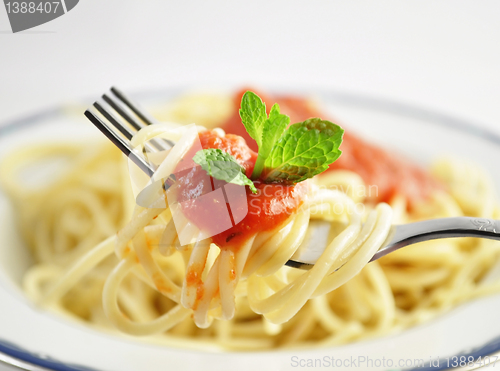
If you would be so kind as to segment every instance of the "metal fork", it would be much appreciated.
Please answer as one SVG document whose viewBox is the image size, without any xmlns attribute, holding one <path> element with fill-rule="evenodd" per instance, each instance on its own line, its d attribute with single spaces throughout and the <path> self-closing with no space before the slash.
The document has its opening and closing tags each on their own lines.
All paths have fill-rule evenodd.
<svg viewBox="0 0 500 371">
<path fill-rule="evenodd" d="M 376 260 L 394 251 L 406 246 L 430 240 L 447 238 L 468 237 L 473 237 L 500 240 L 500 221 L 492 219 L 468 217 L 450 217 L 448 218 L 431 219 L 423 221 L 399 225 L 393 225 L 390 230 L 385 242 L 382 246 L 374 255 L 370 261 Z M 287 265 L 297 268 L 306 269 L 310 269 L 319 258 L 323 252 L 327 245 L 327 240 L 329 235 L 331 223 L 326 221 L 316 220 L 310 222 L 309 228 L 314 228 L 310 234 L 312 239 L 302 244 Z"/>
<path fill-rule="evenodd" d="M 133 149 L 131 142 L 133 135 L 138 131 L 146 126 L 157 123 L 155 119 L 148 114 L 122 92 L 118 88 L 112 87 L 109 93 L 102 96 L 102 102 L 96 101 L 93 106 L 102 116 L 101 118 L 93 109 L 86 109 L 85 115 L 96 127 L 144 172 L 151 177 L 156 169 L 145 157 Z M 162 139 L 161 141 L 155 140 L 150 141 L 151 144 L 147 144 L 149 150 L 165 150 L 173 147 L 174 143 Z"/>
<path fill-rule="evenodd" d="M 136 132 L 145 126 L 155 124 L 156 120 L 149 115 L 117 88 L 112 87 L 109 93 L 102 96 L 103 102 L 97 102 L 93 105 L 99 114 L 90 109 L 85 111 L 85 116 L 110 140 L 148 175 L 152 176 L 155 170 L 155 166 L 148 162 L 144 155 L 133 149 L 130 140 Z M 392 226 L 386 241 L 376 254 L 372 257 L 371 261 L 378 259 L 387 254 L 406 246 L 420 242 L 435 239 L 459 237 L 475 237 L 500 240 L 500 221 L 491 219 L 467 217 L 455 217 L 429 220 L 401 225 Z M 310 234 L 313 238 L 303 243 L 291 259 L 285 264 L 295 268 L 306 269 L 312 268 L 327 246 L 331 223 L 324 221 L 311 221 L 309 228 L 314 228 Z M 170 149 L 175 143 L 164 140 L 152 140 L 149 145 L 148 151 L 154 151 Z M 166 188 L 175 182 L 175 177 L 170 177 L 166 182 Z"/>
</svg>

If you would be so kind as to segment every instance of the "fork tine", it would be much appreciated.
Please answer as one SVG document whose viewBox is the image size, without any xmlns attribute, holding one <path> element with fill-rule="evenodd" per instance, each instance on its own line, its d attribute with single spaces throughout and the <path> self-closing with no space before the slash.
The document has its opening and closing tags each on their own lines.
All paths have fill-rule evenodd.
<svg viewBox="0 0 500 371">
<path fill-rule="evenodd" d="M 113 129 L 97 116 L 89 110 L 85 110 L 85 115 L 106 137 L 110 140 L 129 158 L 143 171 L 150 177 L 154 174 L 154 171 L 144 158 L 135 152 L 131 146 L 131 143 L 127 141 L 116 133 Z M 107 116 L 111 117 L 103 108 L 103 112 L 100 111 L 105 117 L 109 119 Z M 97 103 L 93 105 L 97 108 L 101 106 L 96 102 Z M 118 125 L 117 128 L 121 127 L 121 125 Z"/>
<path fill-rule="evenodd" d="M 117 118 L 102 106 L 99 102 L 95 102 L 94 107 L 115 127 L 129 140 L 131 140 L 134 134 L 127 126 L 122 124 Z"/>
<path fill-rule="evenodd" d="M 123 107 L 122 108 L 121 103 L 117 102 L 111 97 L 105 94 L 102 97 L 105 102 L 107 103 L 119 114 L 135 129 L 138 131 L 144 127 L 145 127 L 145 125 L 127 113 Z"/>
<path fill-rule="evenodd" d="M 151 177 L 154 173 L 156 169 L 156 165 L 148 160 L 148 153 L 169 150 L 176 144 L 172 141 L 162 138 L 154 138 L 144 145 L 142 153 L 134 149 L 132 145 L 131 140 L 137 131 L 149 125 L 154 124 L 154 119 L 144 112 L 124 94 L 113 86 L 110 91 L 115 95 L 109 94 L 102 95 L 103 102 L 94 102 L 93 106 L 97 112 L 89 109 L 85 111 L 85 116 L 109 139 L 144 172 Z M 164 189 L 168 189 L 175 181 L 175 176 L 171 175 L 164 183 Z M 98 111 L 102 116 L 97 115 Z"/>
<path fill-rule="evenodd" d="M 111 97 L 105 94 L 102 97 L 105 102 L 111 107 L 137 131 L 141 130 L 142 128 L 147 127 L 142 122 L 138 120 L 134 117 L 127 113 L 125 108 L 124 108 L 122 103 Z M 157 149 L 155 150 L 161 151 L 166 149 L 166 146 L 161 144 L 157 139 L 152 139 L 148 142 Z M 163 140 L 169 147 L 173 147 L 173 143 Z M 127 132 L 132 133 L 131 130 Z"/>
<path fill-rule="evenodd" d="M 125 94 L 115 87 L 113 87 L 110 89 L 113 94 L 123 102 L 140 118 L 148 125 L 154 125 L 156 120 L 149 115 L 137 105 L 130 100 Z"/>
<path fill-rule="evenodd" d="M 127 122 L 123 122 L 120 117 L 115 116 L 110 110 L 108 110 L 98 102 L 94 102 L 94 107 L 117 129 L 130 141 L 135 133 L 128 127 Z M 147 157 L 147 153 L 155 151 L 149 143 L 145 143 L 143 150 L 143 155 Z M 150 141 L 157 150 L 162 151 L 160 150 L 166 149 L 160 145 L 154 139 Z M 132 146 L 130 143 L 129 147 L 132 148 Z"/>
<path fill-rule="evenodd" d="M 155 119 L 149 115 L 136 104 L 131 101 L 126 95 L 115 87 L 113 87 L 109 90 L 114 94 L 114 97 L 104 94 L 102 98 L 136 130 L 140 130 L 146 126 L 155 124 Z M 153 139 L 149 142 L 160 151 L 173 147 L 175 143 L 167 139 L 164 138 L 160 139 Z M 139 121 L 134 116 L 129 114 L 127 110 L 131 111 L 137 116 L 144 122 Z"/>
</svg>

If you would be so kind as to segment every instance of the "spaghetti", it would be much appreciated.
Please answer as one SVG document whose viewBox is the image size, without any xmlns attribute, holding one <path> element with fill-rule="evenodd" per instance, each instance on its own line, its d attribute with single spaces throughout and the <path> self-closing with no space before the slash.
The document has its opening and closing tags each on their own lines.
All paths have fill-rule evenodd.
<svg viewBox="0 0 500 371">
<path fill-rule="evenodd" d="M 0 179 L 3 187 L 15 202 L 21 230 L 37 262 L 25 274 L 24 287 L 29 296 L 46 307 L 81 319 L 99 328 L 112 329 L 171 345 L 208 349 L 246 350 L 340 344 L 397 331 L 427 320 L 468 299 L 498 291 L 500 284 L 483 285 L 482 280 L 499 256 L 500 246 L 495 241 L 470 239 L 431 241 L 397 251 L 376 262 L 367 264 L 386 239 L 391 224 L 438 217 L 467 215 L 494 218 L 500 217 L 493 186 L 488 176 L 473 165 L 458 164 L 453 160 L 441 160 L 433 165 L 431 173 L 443 186 L 430 188 L 428 196 L 417 201 L 397 192 L 384 202 L 352 190 L 369 188 L 364 178 L 351 169 L 334 169 L 309 181 L 298 202 L 280 222 L 270 228 L 254 228 L 232 248 L 214 245 L 211 239 L 197 239 L 196 230 L 187 225 L 176 229 L 166 192 L 147 207 L 135 205 L 129 183 L 126 163 L 110 144 L 104 143 L 98 148 L 52 145 L 17 151 L 2 164 Z M 311 238 L 308 227 L 316 219 L 328 220 L 331 224 L 326 251 L 311 270 L 303 271 L 283 266 L 303 242 Z M 18 169 L 37 160 L 63 155 L 69 159 L 71 167 L 50 184 L 29 189 L 17 176 Z M 196 112 L 198 123 L 212 127 L 224 121 L 212 97 L 206 122 L 195 107 L 206 98 L 191 98 L 179 101 L 166 116 L 173 122 L 178 114 L 185 120 L 191 110 Z M 146 127 L 133 140 L 140 145 L 159 135 L 177 141 L 170 126 Z M 179 160 L 190 148 L 187 143 L 174 160 L 161 168 L 164 176 L 172 173 Z M 181 245 L 178 238 L 182 231 L 193 234 L 191 244 Z M 221 129 L 210 132 L 222 139 L 230 136 Z M 227 97 L 219 99 L 226 105 Z"/>
</svg>

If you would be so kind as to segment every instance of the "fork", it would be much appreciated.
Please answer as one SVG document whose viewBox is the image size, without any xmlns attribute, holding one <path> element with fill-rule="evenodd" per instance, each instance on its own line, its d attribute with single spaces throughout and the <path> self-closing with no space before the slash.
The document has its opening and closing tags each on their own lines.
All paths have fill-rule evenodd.
<svg viewBox="0 0 500 371">
<path fill-rule="evenodd" d="M 157 123 L 155 119 L 147 113 L 117 88 L 112 87 L 109 94 L 103 94 L 101 102 L 96 101 L 93 106 L 97 112 L 92 109 L 87 109 L 84 114 L 96 127 L 143 171 L 150 177 L 154 174 L 156 167 L 147 161 L 144 155 L 133 149 L 131 141 L 134 134 L 143 127 Z M 500 240 L 500 221 L 491 219 L 470 217 L 453 217 L 447 218 L 433 219 L 401 225 L 393 225 L 384 244 L 374 255 L 370 261 L 376 260 L 403 247 L 420 242 L 442 238 L 473 237 Z M 292 257 L 286 264 L 292 268 L 307 269 L 312 268 L 327 246 L 328 239 L 331 223 L 324 221 L 311 221 L 309 227 L 314 229 L 311 234 L 313 238 L 303 243 Z M 147 151 L 154 151 L 165 150 L 173 147 L 176 143 L 166 140 L 151 140 Z M 165 189 L 173 184 L 176 177 L 172 176 L 166 180 Z"/>
<path fill-rule="evenodd" d="M 151 177 L 156 169 L 142 156 L 138 152 L 134 150 L 130 141 L 135 133 L 146 126 L 157 123 L 155 119 L 144 111 L 117 88 L 111 87 L 110 93 L 102 95 L 102 102 L 97 101 L 92 105 L 102 116 L 97 115 L 93 110 L 89 109 L 85 110 L 85 116 L 114 144 L 144 172 Z M 152 142 L 158 150 L 170 149 L 166 146 L 162 146 L 157 142 Z M 170 147 L 173 147 L 174 143 L 170 143 Z"/>
</svg>

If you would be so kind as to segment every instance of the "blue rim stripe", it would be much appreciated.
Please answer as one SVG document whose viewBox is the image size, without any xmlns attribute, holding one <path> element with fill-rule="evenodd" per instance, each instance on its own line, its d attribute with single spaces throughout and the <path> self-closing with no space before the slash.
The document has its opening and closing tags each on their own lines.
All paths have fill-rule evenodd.
<svg viewBox="0 0 500 371">
<path fill-rule="evenodd" d="M 476 361 L 479 357 L 483 358 L 493 354 L 497 352 L 500 348 L 500 336 L 499 336 L 481 346 L 469 351 L 465 351 L 454 355 L 442 358 L 442 357 L 437 358 L 433 361 L 428 363 L 424 367 L 408 369 L 407 371 L 438 371 L 445 370 L 449 369 L 452 364 L 460 363 L 461 358 L 466 360 L 472 357 Z M 456 358 L 457 362 L 454 362 Z M 438 363 L 435 366 L 434 363 Z M 484 365 L 484 361 L 482 364 Z"/>
<path fill-rule="evenodd" d="M 4 340 L 0 340 L 0 352 L 8 355 L 12 357 L 37 366 L 44 367 L 56 371 L 97 371 L 96 369 L 90 368 L 84 366 L 68 364 L 59 361 L 49 357 L 46 357 L 42 355 L 30 352 L 12 343 L 8 342 Z"/>
</svg>

